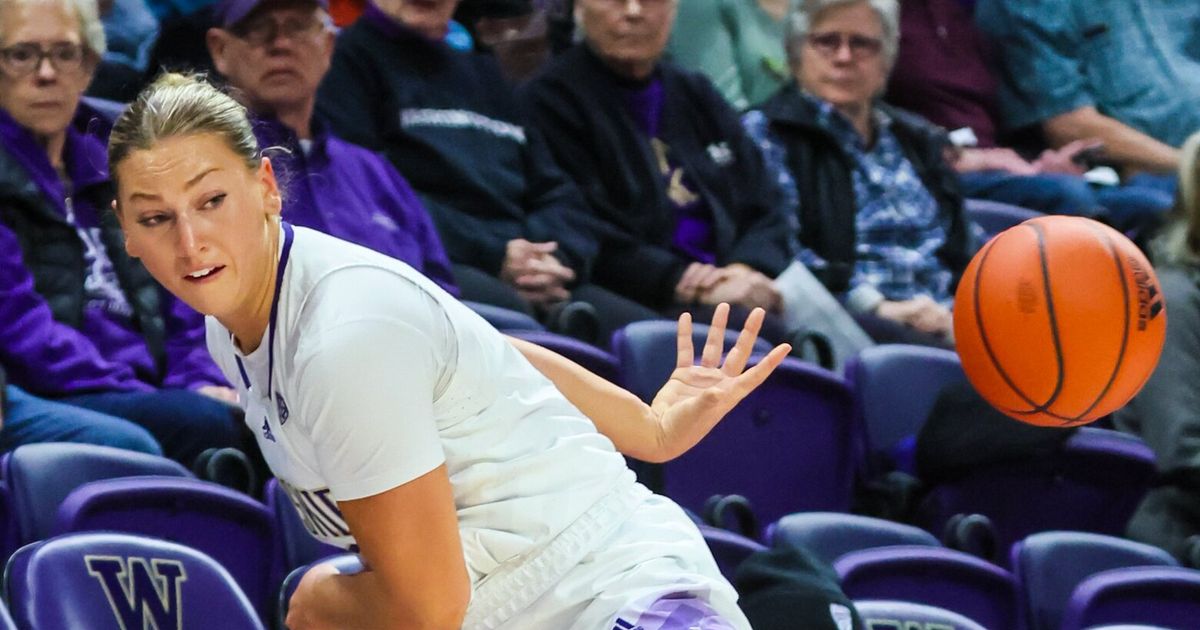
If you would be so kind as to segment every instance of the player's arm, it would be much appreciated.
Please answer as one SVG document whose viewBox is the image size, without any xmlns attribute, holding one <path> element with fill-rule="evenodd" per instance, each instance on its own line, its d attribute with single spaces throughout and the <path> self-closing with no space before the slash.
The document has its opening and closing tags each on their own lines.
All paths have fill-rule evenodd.
<svg viewBox="0 0 1200 630">
<path fill-rule="evenodd" d="M 470 584 L 461 547 L 452 492 L 444 464 L 426 474 L 400 486 L 366 498 L 339 502 L 339 507 L 356 540 L 368 571 L 343 576 L 327 565 L 318 565 L 304 576 L 291 601 L 286 625 L 292 630 L 322 630 L 327 628 L 460 629 L 470 597 Z"/>
<path fill-rule="evenodd" d="M 1099 112 L 1095 107 L 1089 105 L 1051 117 L 1043 122 L 1043 128 L 1048 141 L 1057 148 L 1079 139 L 1097 138 L 1103 141 L 1105 157 L 1118 164 L 1137 170 L 1156 172 L 1172 172 L 1179 166 L 1179 151 L 1141 132 Z"/>
<path fill-rule="evenodd" d="M 677 338 L 677 368 L 649 406 L 631 393 L 605 380 L 566 358 L 542 347 L 514 338 L 509 341 L 540 371 L 549 378 L 568 400 L 593 421 L 598 431 L 608 437 L 620 452 L 644 461 L 664 462 L 683 454 L 707 434 L 722 417 L 766 378 L 791 350 L 787 344 L 777 346 L 754 367 L 744 370 L 765 314 L 760 308 L 753 311 L 735 345 L 721 363 L 728 304 L 721 304 L 716 310 L 699 365 L 695 365 L 690 314 L 680 316 Z"/>
</svg>

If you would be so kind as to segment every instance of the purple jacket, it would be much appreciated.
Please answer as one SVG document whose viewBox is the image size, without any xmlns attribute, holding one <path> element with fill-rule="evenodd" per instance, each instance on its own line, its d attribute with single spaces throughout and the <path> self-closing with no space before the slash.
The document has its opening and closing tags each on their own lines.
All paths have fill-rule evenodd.
<svg viewBox="0 0 1200 630">
<path fill-rule="evenodd" d="M 58 396 L 107 391 L 148 391 L 157 387 L 184 388 L 227 384 L 204 347 L 203 317 L 159 287 L 158 313 L 164 331 L 161 356 L 155 357 L 139 331 L 137 311 L 121 273 L 96 273 L 99 258 L 113 267 L 138 263 L 121 261 L 124 255 L 111 239 L 103 240 L 101 221 L 108 182 L 105 149 L 101 141 L 70 128 L 64 150 L 66 174 L 71 181 L 73 203 L 69 214 L 65 201 L 67 192 L 35 138 L 0 110 L 0 136 L 3 140 L 0 174 L 0 360 L 13 383 L 41 395 Z M 59 297 L 70 302 L 73 290 L 86 302 L 81 320 L 71 325 L 57 319 L 46 295 L 35 289 L 35 278 L 16 225 L 39 226 L 36 236 L 26 233 L 26 239 L 43 238 L 45 234 L 73 235 L 70 243 L 36 243 L 39 248 L 52 247 L 77 257 L 86 268 L 72 270 L 61 278 L 80 276 L 92 284 L 99 278 L 109 283 L 107 300 L 92 286 L 81 292 L 71 287 L 54 286 Z M 85 245 L 83 233 L 92 235 Z M 64 268 L 72 263 L 56 260 Z"/>
<path fill-rule="evenodd" d="M 284 189 L 284 218 L 292 224 L 312 228 L 374 250 L 407 263 L 457 297 L 459 292 L 454 282 L 449 260 L 428 213 L 406 180 L 387 160 L 369 150 L 347 142 L 329 133 L 314 120 L 314 138 L 307 152 L 303 150 L 295 134 L 276 119 L 264 117 L 255 120 L 254 129 L 260 145 L 270 158 Z"/>
</svg>

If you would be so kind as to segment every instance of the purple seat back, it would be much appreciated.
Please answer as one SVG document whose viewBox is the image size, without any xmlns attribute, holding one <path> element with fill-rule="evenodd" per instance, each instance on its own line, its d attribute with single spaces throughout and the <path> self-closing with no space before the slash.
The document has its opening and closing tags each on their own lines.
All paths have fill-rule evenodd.
<svg viewBox="0 0 1200 630">
<path fill-rule="evenodd" d="M 926 420 L 944 386 L 966 380 L 960 360 L 953 351 L 937 348 L 898 344 L 886 344 L 865 349 L 847 363 L 845 373 L 854 394 L 856 415 L 865 431 L 867 447 L 871 461 L 886 461 L 889 465 L 875 466 L 876 470 L 900 464 L 899 468 L 911 473 L 911 462 L 904 466 L 904 460 L 911 460 L 912 455 L 896 452 L 905 439 L 914 437 Z"/>
<path fill-rule="evenodd" d="M 3 456 L 0 466 L 11 495 L 11 508 L 16 517 L 18 543 L 23 544 L 47 537 L 52 531 L 59 504 L 70 492 L 83 483 L 96 480 L 143 475 L 191 477 L 191 473 L 178 463 L 161 457 L 109 447 L 74 443 L 42 443 L 20 446 Z"/>
<path fill-rule="evenodd" d="M 834 568 L 841 580 L 844 593 L 852 599 L 888 599 L 906 601 L 939 607 L 961 614 L 988 628 L 1019 629 L 1021 625 L 1013 576 L 1001 568 L 964 553 L 939 547 L 919 546 L 893 546 L 849 552 L 835 561 Z"/>
<path fill-rule="evenodd" d="M 1003 550 L 1032 533 L 1056 530 L 1082 531 L 1121 536 L 1131 515 L 1154 480 L 1156 473 L 1153 453 L 1139 438 L 1116 431 L 1086 427 L 1076 432 L 1054 456 L 979 467 L 971 474 L 939 485 L 930 492 L 921 508 L 921 521 L 931 531 L 939 531 L 953 514 L 979 513 L 986 515 L 995 525 L 998 547 Z"/>
<path fill-rule="evenodd" d="M 752 554 L 766 549 L 765 545 L 730 531 L 701 524 L 699 528 L 714 557 L 721 572 L 731 582 L 738 566 Z"/>
<path fill-rule="evenodd" d="M 932 606 L 901 601 L 881 600 L 863 600 L 854 602 L 856 609 L 863 620 L 866 630 L 901 630 L 918 629 L 923 630 L 929 628 L 939 630 L 985 630 L 985 628 L 969 618 L 952 611 Z"/>
<path fill-rule="evenodd" d="M 1200 626 L 1200 571 L 1178 567 L 1134 567 L 1100 572 L 1087 578 L 1077 586 L 1063 615 L 1061 630 L 1080 630 L 1101 624 L 1134 623 L 1154 624 L 1179 628 Z"/>
<path fill-rule="evenodd" d="M 227 570 L 265 620 L 272 613 L 277 577 L 274 528 L 272 515 L 263 505 L 245 495 L 213 483 L 187 478 L 165 477 L 132 477 L 89 482 L 78 487 L 65 498 L 58 511 L 54 534 L 89 531 L 107 530 L 154 537 L 181 544 L 205 553 Z"/>
<path fill-rule="evenodd" d="M 820 559 L 831 564 L 844 554 L 864 549 L 898 545 L 941 547 L 941 543 L 931 533 L 913 526 L 871 517 L 849 514 L 825 512 L 807 512 L 788 515 L 768 527 L 766 540 L 772 547 L 795 546 L 804 548 Z"/>
<path fill-rule="evenodd" d="M 699 511 L 712 494 L 738 494 L 747 497 L 759 522 L 771 522 L 787 514 L 805 510 L 849 511 L 853 484 L 857 468 L 855 456 L 859 437 L 850 418 L 850 391 L 843 381 L 832 373 L 794 359 L 786 359 L 766 381 L 737 406 L 700 443 L 680 457 L 664 464 L 664 492 L 685 507 Z"/>
<path fill-rule="evenodd" d="M 1059 630 L 1062 613 L 1077 585 L 1089 576 L 1106 570 L 1135 566 L 1176 566 L 1177 562 L 1169 553 L 1156 547 L 1120 538 L 1083 532 L 1060 531 L 1033 534 L 1011 548 L 1011 562 L 1028 616 L 1031 630 Z"/>
<path fill-rule="evenodd" d="M 276 613 L 277 617 L 277 626 L 283 629 L 291 598 L 304 575 L 314 564 L 327 562 L 331 564 L 342 574 L 355 574 L 363 571 L 364 567 L 360 555 L 353 553 L 344 553 L 322 559 L 310 564 L 298 567 L 293 570 L 285 577 L 279 590 Z"/>
<path fill-rule="evenodd" d="M 488 304 L 468 301 L 464 301 L 464 304 L 494 327 L 498 329 L 507 331 L 520 330 L 544 330 L 543 326 L 531 317 L 523 313 Z"/>
<path fill-rule="evenodd" d="M 965 204 L 965 210 L 970 221 L 979 225 L 989 238 L 1007 229 L 1030 219 L 1045 215 L 1036 211 L 1019 206 L 994 201 L 979 199 L 966 199 Z"/>
<path fill-rule="evenodd" d="M 305 526 L 300 515 L 277 479 L 271 478 L 265 486 L 264 496 L 268 510 L 273 514 L 277 534 L 282 572 L 281 579 L 296 568 L 304 566 L 333 555 L 344 553 L 343 549 L 326 544 L 311 535 Z"/>
<path fill-rule="evenodd" d="M 131 628 L 156 627 L 160 630 L 180 630 L 184 628 L 220 628 L 230 630 L 260 630 L 264 628 L 253 607 L 226 570 L 202 552 L 171 542 L 111 532 L 90 532 L 60 536 L 21 548 L 11 559 L 5 573 L 5 590 L 16 625 L 23 629 L 60 628 Z"/>
<path fill-rule="evenodd" d="M 515 337 L 520 338 L 553 351 L 573 361 L 586 369 L 610 382 L 616 383 L 619 379 L 619 373 L 616 357 L 607 352 L 587 343 L 566 336 L 544 331 L 515 331 L 505 331 Z"/>
</svg>

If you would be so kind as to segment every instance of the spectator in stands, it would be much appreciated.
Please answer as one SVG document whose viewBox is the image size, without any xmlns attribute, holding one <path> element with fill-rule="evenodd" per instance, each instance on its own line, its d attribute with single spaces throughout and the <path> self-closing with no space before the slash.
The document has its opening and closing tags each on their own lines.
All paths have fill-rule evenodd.
<svg viewBox="0 0 1200 630">
<path fill-rule="evenodd" d="M 790 19 L 786 43 L 795 81 L 743 120 L 748 130 L 759 142 L 780 179 L 799 220 L 800 258 L 848 307 L 877 341 L 946 344 L 952 331 L 952 292 L 972 250 L 956 174 L 943 158 L 948 142 L 943 130 L 914 115 L 878 102 L 897 52 L 899 6 L 895 0 L 806 0 Z"/>
<path fill-rule="evenodd" d="M 510 88 L 491 57 L 452 50 L 443 42 L 456 0 L 434 0 L 420 3 L 382 0 L 368 5 L 362 18 L 339 35 L 331 66 L 318 93 L 317 110 L 339 137 L 384 153 L 415 188 L 432 215 L 452 263 L 463 298 L 541 315 L 554 328 L 572 327 L 558 316 L 573 310 L 564 306 L 575 300 L 593 305 L 600 320 L 600 339 L 629 322 L 656 316 L 651 310 L 588 282 L 597 246 L 578 190 L 558 169 L 537 132 L 526 126 Z"/>
<path fill-rule="evenodd" d="M 1152 254 L 1168 315 L 1166 341 L 1157 367 L 1140 393 L 1114 417 L 1118 428 L 1140 436 L 1154 451 L 1163 482 L 1149 493 L 1130 522 L 1128 533 L 1131 538 L 1161 546 L 1182 559 L 1187 552 L 1188 537 L 1200 534 L 1200 136 L 1199 132 L 1183 143 L 1179 185 L 1179 202 L 1171 222 L 1153 244 Z"/>
<path fill-rule="evenodd" d="M 966 197 L 996 200 L 1050 213 L 1095 216 L 1126 230 L 1157 224 L 1173 203 L 1173 195 L 1154 187 L 1092 186 L 1081 176 L 1095 158 L 1085 158 L 1092 149 L 1103 155 L 1102 141 L 1092 138 L 1077 139 L 1057 149 L 1044 149 L 1031 161 L 1004 144 L 1011 141 L 1026 143 L 1001 130 L 997 80 L 994 69 L 995 57 L 991 41 L 974 25 L 973 4 L 955 0 L 907 0 L 901 3 L 899 54 L 889 82 L 886 100 L 896 106 L 908 109 L 949 130 L 958 141 L 952 160 Z M 1039 148 L 1019 147 L 1032 156 Z"/>
<path fill-rule="evenodd" d="M 730 104 L 739 111 L 758 106 L 786 84 L 791 79 L 783 44 L 785 19 L 792 0 L 688 0 L 679 4 L 677 17 L 667 48 L 667 57 L 682 67 L 700 72 L 707 76 Z"/>
<path fill-rule="evenodd" d="M 283 181 L 288 202 L 287 222 L 319 230 L 365 246 L 406 262 L 453 294 L 457 293 L 448 259 L 427 212 L 406 181 L 387 160 L 377 154 L 344 141 L 329 132 L 313 115 L 317 88 L 330 63 L 335 41 L 324 0 L 224 0 L 215 7 L 219 26 L 209 30 L 207 41 L 215 65 L 255 115 L 254 131 L 260 146 L 282 148 L 272 153 L 272 163 Z"/>
<path fill-rule="evenodd" d="M 0 358 L 12 383 L 32 393 L 130 420 L 150 430 L 168 456 L 190 465 L 194 457 L 208 447 L 242 446 L 242 425 L 232 401 L 235 396 L 205 350 L 201 316 L 164 292 L 140 264 L 125 255 L 121 233 L 109 209 L 113 196 L 102 142 L 71 125 L 81 96 L 105 47 L 95 0 L 0 0 L 0 263 Z"/>
<path fill-rule="evenodd" d="M 755 306 L 783 315 L 783 294 L 773 279 L 791 264 L 787 220 L 779 204 L 779 194 L 755 146 L 741 129 L 736 112 L 722 99 L 708 79 L 660 62 L 674 18 L 678 0 L 578 0 L 574 10 L 583 41 L 551 62 L 543 73 L 529 84 L 525 95 L 536 123 L 561 167 L 575 180 L 604 233 L 595 272 L 597 282 L 643 304 L 670 314 L 728 302 L 740 308 L 742 316 Z M 787 337 L 789 324 L 777 321 L 775 330 L 764 332 L 764 336 Z"/>
<path fill-rule="evenodd" d="M 101 0 L 100 5 L 101 15 L 106 37 L 107 50 L 98 67 L 88 91 L 90 95 L 120 102 L 127 102 L 136 96 L 149 66 L 152 52 L 158 36 L 159 23 L 144 0 Z"/>
<path fill-rule="evenodd" d="M 149 432 L 131 422 L 105 414 L 33 396 L 16 386 L 7 384 L 4 370 L 0 367 L 0 452 L 6 452 L 25 444 L 48 442 L 70 442 L 95 444 L 159 455 L 163 454 L 159 444 Z"/>
<path fill-rule="evenodd" d="M 981 0 L 977 8 L 976 22 L 994 38 L 1002 53 L 1001 111 L 1009 128 L 1040 127 L 1051 146 L 1062 147 L 1075 140 L 1097 138 L 1103 141 L 1107 158 L 1131 171 L 1172 174 L 1180 161 L 1178 148 L 1188 135 L 1200 128 L 1200 49 L 1195 45 L 1200 29 L 1200 4 L 1189 0 L 1106 2 L 1075 0 L 1045 2 L 1038 0 Z"/>
</svg>

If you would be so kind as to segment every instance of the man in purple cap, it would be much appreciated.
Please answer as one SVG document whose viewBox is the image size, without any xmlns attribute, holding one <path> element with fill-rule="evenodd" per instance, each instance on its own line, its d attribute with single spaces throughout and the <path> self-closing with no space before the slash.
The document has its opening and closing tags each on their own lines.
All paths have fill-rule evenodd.
<svg viewBox="0 0 1200 630">
<path fill-rule="evenodd" d="M 286 220 L 355 242 L 410 264 L 453 294 L 458 294 L 444 249 L 426 211 L 406 181 L 390 163 L 375 154 L 330 134 L 313 114 L 317 86 L 328 69 L 335 39 L 325 0 L 224 0 L 215 7 L 216 26 L 208 31 L 207 44 L 216 68 L 237 91 L 237 96 L 256 114 L 255 131 L 261 148 L 282 148 L 270 158 L 285 183 L 288 206 Z"/>
</svg>

